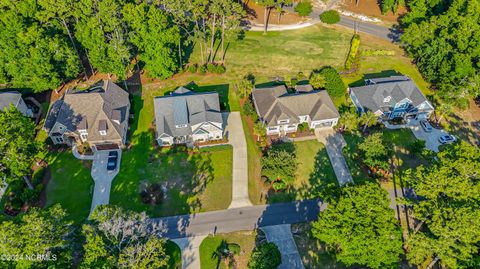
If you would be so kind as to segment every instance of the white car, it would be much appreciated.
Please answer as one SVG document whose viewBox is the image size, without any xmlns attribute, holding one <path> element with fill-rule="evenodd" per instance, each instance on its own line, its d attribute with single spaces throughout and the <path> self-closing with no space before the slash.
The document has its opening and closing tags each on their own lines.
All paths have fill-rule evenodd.
<svg viewBox="0 0 480 269">
<path fill-rule="evenodd" d="M 456 138 L 452 135 L 442 135 L 442 136 L 438 138 L 438 141 L 442 144 L 450 144 L 456 141 Z"/>
<path fill-rule="evenodd" d="M 426 120 L 422 120 L 421 122 L 420 120 L 420 123 L 425 132 L 432 132 L 433 128 L 430 123 Z"/>
</svg>

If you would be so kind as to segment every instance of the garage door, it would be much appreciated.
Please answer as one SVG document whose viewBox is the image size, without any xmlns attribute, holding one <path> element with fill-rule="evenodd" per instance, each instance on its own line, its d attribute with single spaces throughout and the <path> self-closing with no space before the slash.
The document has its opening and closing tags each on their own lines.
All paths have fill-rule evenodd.
<svg viewBox="0 0 480 269">
<path fill-rule="evenodd" d="M 331 127 L 333 123 L 332 121 L 327 121 L 329 122 L 316 123 L 314 124 L 314 128 L 330 127 Z"/>
</svg>

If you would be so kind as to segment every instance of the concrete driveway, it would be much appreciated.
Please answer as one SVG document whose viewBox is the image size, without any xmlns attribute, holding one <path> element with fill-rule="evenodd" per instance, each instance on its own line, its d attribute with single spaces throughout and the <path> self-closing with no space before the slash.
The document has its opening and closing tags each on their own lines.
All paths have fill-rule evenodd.
<svg viewBox="0 0 480 269">
<path fill-rule="evenodd" d="M 249 199 L 248 188 L 248 164 L 247 145 L 241 117 L 239 112 L 232 112 L 228 113 L 224 113 L 223 115 L 226 126 L 225 130 L 229 143 L 233 148 L 233 163 L 232 186 L 232 201 L 228 208 L 238 208 L 252 205 Z"/>
<path fill-rule="evenodd" d="M 201 264 L 200 261 L 200 255 L 199 248 L 202 242 L 208 235 L 199 235 L 201 236 L 188 237 L 175 239 L 171 240 L 178 245 L 181 250 L 182 265 L 182 269 L 199 269 Z"/>
<path fill-rule="evenodd" d="M 92 167 L 91 171 L 91 175 L 95 183 L 93 196 L 90 214 L 92 213 L 96 206 L 109 204 L 109 200 L 112 181 L 119 171 L 121 160 L 121 150 L 112 150 L 98 151 L 94 154 Z M 110 151 L 117 151 L 118 153 L 117 165 L 116 169 L 112 171 L 108 171 L 107 168 L 108 156 Z"/>
<path fill-rule="evenodd" d="M 432 132 L 425 132 L 425 131 L 419 123 L 419 121 L 412 121 L 408 123 L 408 128 L 410 128 L 417 139 L 423 140 L 427 143 L 425 143 L 426 147 L 427 148 L 435 152 L 439 152 L 439 147 L 441 144 L 438 140 L 438 138 L 444 135 L 445 135 L 449 134 L 445 131 L 440 129 L 433 128 Z"/>
<path fill-rule="evenodd" d="M 342 149 L 346 146 L 346 142 L 341 134 L 337 133 L 336 131 L 331 128 L 324 128 L 315 130 L 315 135 L 317 136 L 317 140 L 325 145 L 331 164 L 336 176 L 340 186 L 342 186 L 348 183 L 353 183 L 353 179 L 343 155 Z"/>
<path fill-rule="evenodd" d="M 280 251 L 281 255 L 282 262 L 278 268 L 279 269 L 303 269 L 304 267 L 292 234 L 291 229 L 291 224 L 283 224 L 281 225 L 267 226 L 259 228 L 265 233 L 268 242 L 272 242 L 276 244 Z"/>
</svg>

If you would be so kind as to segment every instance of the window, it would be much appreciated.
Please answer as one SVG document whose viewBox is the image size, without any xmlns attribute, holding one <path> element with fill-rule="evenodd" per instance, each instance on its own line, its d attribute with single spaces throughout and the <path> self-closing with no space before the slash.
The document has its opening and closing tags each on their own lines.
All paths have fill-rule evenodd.
<svg viewBox="0 0 480 269">
<path fill-rule="evenodd" d="M 100 135 L 104 136 L 108 134 L 107 133 L 105 130 L 101 130 L 100 132 L 99 130 Z"/>
<path fill-rule="evenodd" d="M 55 142 L 58 143 L 64 143 L 64 141 L 63 137 L 57 136 L 59 137 L 54 137 Z"/>
<path fill-rule="evenodd" d="M 277 127 L 268 127 L 269 132 L 270 131 L 274 131 L 277 130 Z"/>
<path fill-rule="evenodd" d="M 88 135 L 87 133 L 81 133 L 80 136 L 82 141 L 85 141 L 87 139 Z"/>
<path fill-rule="evenodd" d="M 287 119 L 285 120 L 280 120 L 279 119 L 278 124 L 284 124 L 289 123 L 289 120 Z"/>
<path fill-rule="evenodd" d="M 386 96 L 388 97 L 385 97 L 383 102 L 385 103 L 390 102 L 391 98 L 391 96 Z"/>
<path fill-rule="evenodd" d="M 176 128 L 183 128 L 187 127 L 187 124 L 184 124 L 180 125 L 175 125 Z"/>
</svg>

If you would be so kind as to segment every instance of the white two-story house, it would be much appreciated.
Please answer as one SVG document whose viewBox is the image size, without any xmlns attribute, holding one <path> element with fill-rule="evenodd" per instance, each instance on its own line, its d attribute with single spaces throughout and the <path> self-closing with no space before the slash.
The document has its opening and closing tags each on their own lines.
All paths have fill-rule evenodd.
<svg viewBox="0 0 480 269">
<path fill-rule="evenodd" d="M 155 97 L 154 101 L 156 132 L 156 140 L 160 146 L 165 146 L 177 144 L 190 144 L 194 142 L 201 142 L 213 140 L 218 140 L 223 138 L 223 119 L 220 111 L 219 96 L 217 92 L 211 92 L 197 93 L 189 90 L 183 87 L 180 87 L 168 96 Z"/>
<path fill-rule="evenodd" d="M 392 76 L 385 78 L 365 79 L 366 86 L 349 88 L 350 98 L 357 108 L 357 111 L 361 113 L 371 111 L 382 120 L 389 120 L 397 118 L 412 119 L 428 119 L 434 110 L 434 108 L 420 90 L 410 78 L 405 76 Z"/>
<path fill-rule="evenodd" d="M 255 88 L 252 92 L 252 96 L 255 107 L 260 120 L 265 124 L 267 135 L 285 135 L 288 133 L 296 132 L 299 124 L 307 123 L 310 129 L 329 127 L 334 127 L 338 122 L 339 114 L 326 90 L 316 91 L 309 86 L 298 88 L 296 93 L 289 94 L 286 87 L 283 85 L 265 88 Z"/>
</svg>

